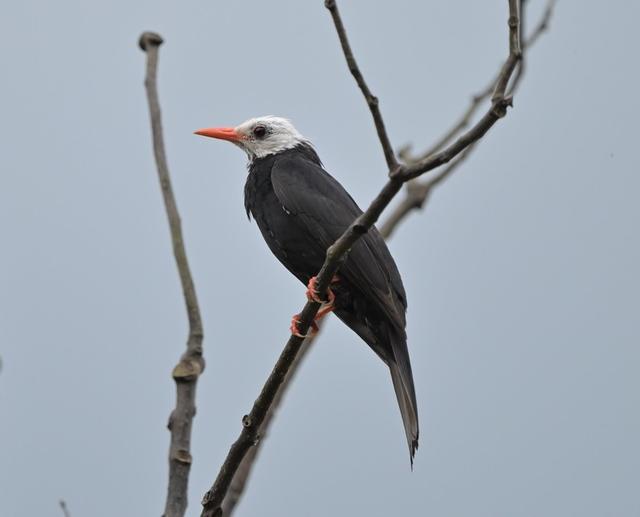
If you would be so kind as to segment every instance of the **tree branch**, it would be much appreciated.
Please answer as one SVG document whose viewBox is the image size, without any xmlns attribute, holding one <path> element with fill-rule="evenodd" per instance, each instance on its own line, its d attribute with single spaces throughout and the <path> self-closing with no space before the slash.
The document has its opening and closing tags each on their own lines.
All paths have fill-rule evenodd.
<svg viewBox="0 0 640 517">
<path fill-rule="evenodd" d="M 157 33 L 144 32 L 139 39 L 139 45 L 147 55 L 145 84 L 147 95 L 152 129 L 154 156 L 168 220 L 175 259 L 180 279 L 188 317 L 189 327 L 186 349 L 172 373 L 176 386 L 176 405 L 169 418 L 168 427 L 171 434 L 169 454 L 169 479 L 164 517 L 183 517 L 187 507 L 188 480 L 192 459 L 190 448 L 192 424 L 196 411 L 195 402 L 197 379 L 204 369 L 204 360 L 202 354 L 203 328 L 195 289 L 186 254 L 181 227 L 181 222 L 172 188 L 163 141 L 161 114 L 156 83 L 158 50 L 163 41 Z"/>
<path fill-rule="evenodd" d="M 258 433 L 259 439 L 253 447 L 251 447 L 241 462 L 232 480 L 222 505 L 222 515 L 226 516 L 230 516 L 233 512 L 239 501 L 245 489 L 253 467 L 266 437 L 270 426 L 284 397 L 291 386 L 295 377 L 311 348 L 319 336 L 317 332 L 305 339 L 298 354 L 291 365 L 287 374 L 266 414 L 265 418 Z"/>
<path fill-rule="evenodd" d="M 422 183 L 416 180 L 408 182 L 405 189 L 405 197 L 403 201 L 397 205 L 379 228 L 380 233 L 387 239 L 391 236 L 398 226 L 407 216 L 412 210 L 422 209 L 428 200 L 433 189 L 447 179 L 470 154 L 475 147 L 475 143 L 468 147 L 445 167 L 432 177 Z"/>
<path fill-rule="evenodd" d="M 512 97 L 505 94 L 509 81 L 517 64 L 521 61 L 522 52 L 520 47 L 519 22 L 519 0 L 509 0 L 509 8 L 510 14 L 508 22 L 509 30 L 509 54 L 498 75 L 492 97 L 492 105 L 482 118 L 469 130 L 447 147 L 412 164 L 392 174 L 392 178 L 397 177 L 406 181 L 412 179 L 441 165 L 446 164 L 466 148 L 478 140 L 500 119 L 506 115 L 507 108 L 512 106 Z"/>
<path fill-rule="evenodd" d="M 59 502 L 59 505 L 63 513 L 64 517 L 71 517 L 71 515 L 68 509 L 67 505 L 65 501 L 61 499 Z"/>
<path fill-rule="evenodd" d="M 392 146 L 386 131 L 385 125 L 379 107 L 379 100 L 369 89 L 361 72 L 355 58 L 349 43 L 346 31 L 344 26 L 335 0 L 325 0 L 325 7 L 330 11 L 348 67 L 363 95 L 370 109 L 374 122 L 380 143 L 382 147 L 387 165 L 390 170 L 394 169 L 398 163 Z"/>
<path fill-rule="evenodd" d="M 504 96 L 508 82 L 521 56 L 519 41 L 519 17 L 518 0 L 509 0 L 509 55 L 503 66 L 494 94 L 491 108 L 477 124 L 452 145 L 435 156 L 408 167 L 390 164 L 388 181 L 366 211 L 355 220 L 327 251 L 325 261 L 317 277 L 316 287 L 319 292 L 324 292 L 354 243 L 368 231 L 405 182 L 450 161 L 485 134 L 505 113 L 512 100 Z M 211 489 L 205 493 L 202 502 L 203 506 L 202 517 L 220 517 L 222 513 L 222 504 L 234 475 L 248 451 L 259 439 L 259 433 L 266 416 L 302 345 L 302 338 L 291 335 L 272 372 L 255 402 L 250 413 L 243 418 L 243 427 L 239 437 L 232 446 Z M 298 329 L 302 334 L 306 333 L 320 307 L 320 303 L 308 301 L 300 314 Z M 330 11 L 339 34 L 347 37 L 335 4 L 335 0 L 327 0 L 325 4 Z M 350 48 L 343 43 L 344 56 L 349 60 Z M 381 118 L 379 112 L 372 109 L 372 116 Z M 385 146 L 384 139 L 380 143 Z"/>
<path fill-rule="evenodd" d="M 412 156 L 410 153 L 410 145 L 405 145 L 399 152 L 400 158 L 405 162 L 417 162 L 435 153 L 440 150 L 455 137 L 458 133 L 468 126 L 477 111 L 482 104 L 491 94 L 494 90 L 501 70 L 500 69 L 494 78 L 483 88 L 473 95 L 469 105 L 456 122 L 432 145 L 418 156 Z M 523 59 L 524 57 L 524 52 L 529 50 L 538 40 L 543 33 L 548 30 L 556 0 L 548 0 L 544 11 L 538 23 L 527 38 L 522 42 Z M 520 83 L 522 66 L 518 66 L 518 71 L 515 76 L 509 94 L 515 91 L 515 87 Z"/>
<path fill-rule="evenodd" d="M 544 32 L 548 30 L 551 18 L 552 18 L 554 9 L 555 8 L 556 0 L 548 0 L 548 1 L 542 16 L 539 22 L 523 44 L 523 47 L 529 47 L 533 46 Z"/>
<path fill-rule="evenodd" d="M 408 183 L 405 190 L 406 194 L 403 200 L 393 211 L 381 228 L 389 236 L 396 228 L 399 222 L 412 211 L 422 209 L 431 193 L 433 188 L 440 184 L 454 172 L 470 155 L 475 146 L 469 146 L 456 160 L 451 162 L 440 174 L 424 182 L 412 181 Z M 497 82 L 497 76 L 490 81 L 489 85 L 473 96 L 470 105 L 457 122 L 433 145 L 418 157 L 411 156 L 409 152 L 410 148 L 406 146 L 399 153 L 401 159 L 407 163 L 413 163 L 422 160 L 438 151 L 470 123 L 471 119 L 479 107 L 491 94 Z M 523 51 L 522 60 L 518 67 L 509 90 L 509 95 L 513 95 L 520 84 L 524 73 L 524 58 L 539 38 L 548 29 L 556 0 L 548 0 L 545 10 L 538 23 L 522 44 Z"/>
</svg>

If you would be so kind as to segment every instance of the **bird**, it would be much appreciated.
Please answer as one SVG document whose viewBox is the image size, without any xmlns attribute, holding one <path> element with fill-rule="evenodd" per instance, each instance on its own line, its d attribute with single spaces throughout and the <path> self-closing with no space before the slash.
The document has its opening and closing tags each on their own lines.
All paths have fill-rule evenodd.
<svg viewBox="0 0 640 517">
<path fill-rule="evenodd" d="M 253 218 L 272 253 L 291 273 L 307 286 L 308 299 L 323 303 L 316 319 L 331 311 L 361 338 L 389 368 L 405 431 L 412 468 L 419 437 L 418 409 L 405 328 L 407 303 L 401 276 L 382 236 L 374 226 L 354 244 L 324 296 L 315 289 L 315 276 L 324 262 L 327 249 L 348 227 L 363 212 L 341 184 L 326 171 L 312 143 L 298 132 L 289 119 L 273 116 L 251 118 L 236 127 L 213 127 L 196 130 L 195 134 L 231 142 L 246 152 L 248 160 L 248 174 L 244 189 L 244 204 L 248 218 Z M 303 337 L 297 330 L 297 315 L 292 319 L 291 333 Z"/>
</svg>

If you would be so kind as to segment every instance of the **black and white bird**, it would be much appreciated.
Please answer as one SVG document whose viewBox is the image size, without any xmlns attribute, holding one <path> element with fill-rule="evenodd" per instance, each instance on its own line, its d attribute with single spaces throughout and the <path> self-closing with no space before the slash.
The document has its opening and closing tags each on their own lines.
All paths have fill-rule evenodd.
<svg viewBox="0 0 640 517">
<path fill-rule="evenodd" d="M 362 212 L 346 190 L 325 170 L 311 143 L 298 132 L 288 120 L 271 115 L 248 120 L 234 128 L 210 128 L 198 130 L 196 134 L 230 141 L 247 152 L 249 173 L 245 186 L 245 208 L 249 217 L 253 216 L 269 248 L 282 264 L 309 288 L 306 294 L 317 301 L 323 299 L 315 290 L 315 276 L 324 262 L 326 250 Z M 331 311 L 366 342 L 389 368 L 403 421 L 412 463 L 418 444 L 419 429 L 416 398 L 405 329 L 406 295 L 398 269 L 380 233 L 374 227 L 354 244 L 327 294 L 328 299 L 318 315 Z M 291 332 L 298 334 L 295 315 Z"/>
</svg>

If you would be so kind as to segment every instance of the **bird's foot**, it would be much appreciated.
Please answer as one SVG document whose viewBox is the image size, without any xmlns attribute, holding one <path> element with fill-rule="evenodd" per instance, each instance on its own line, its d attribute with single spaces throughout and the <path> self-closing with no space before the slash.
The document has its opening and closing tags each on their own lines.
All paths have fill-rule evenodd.
<svg viewBox="0 0 640 517">
<path fill-rule="evenodd" d="M 319 331 L 319 328 L 317 322 L 329 313 L 333 311 L 335 307 L 335 295 L 329 287 L 327 290 L 327 300 L 323 300 L 319 295 L 316 284 L 316 277 L 314 276 L 309 281 L 306 293 L 307 298 L 310 302 L 314 302 L 322 304 L 310 326 L 310 332 L 303 334 L 299 331 L 298 327 L 300 319 L 300 314 L 295 314 L 292 319 L 290 328 L 291 334 L 297 337 L 305 338 Z M 333 276 L 331 283 L 337 283 L 339 280 L 338 276 Z"/>
<path fill-rule="evenodd" d="M 310 326 L 308 334 L 302 334 L 299 330 L 298 326 L 300 322 L 300 314 L 296 314 L 292 317 L 290 329 L 291 334 L 295 336 L 303 339 L 310 336 L 317 332 L 318 332 L 319 328 L 315 321 L 318 317 L 316 316 Z"/>
<path fill-rule="evenodd" d="M 307 298 L 309 301 L 328 305 L 333 306 L 335 300 L 335 296 L 331 289 L 332 288 L 328 288 L 326 293 L 327 299 L 325 300 L 321 298 L 320 294 L 317 289 L 317 280 L 316 276 L 312 276 L 309 280 L 306 293 Z M 332 284 L 339 282 L 339 277 L 335 274 L 331 281 Z"/>
</svg>

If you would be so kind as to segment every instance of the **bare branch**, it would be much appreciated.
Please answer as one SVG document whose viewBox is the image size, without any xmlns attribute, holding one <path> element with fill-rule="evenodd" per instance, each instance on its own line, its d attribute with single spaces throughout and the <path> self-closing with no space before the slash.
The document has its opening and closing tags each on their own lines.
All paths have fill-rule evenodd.
<svg viewBox="0 0 640 517">
<path fill-rule="evenodd" d="M 416 162 L 424 159 L 440 150 L 456 136 L 461 131 L 467 127 L 475 114 L 484 101 L 489 97 L 494 90 L 501 71 L 500 69 L 494 78 L 483 88 L 473 95 L 469 105 L 457 121 L 433 144 L 426 150 L 416 157 L 410 154 L 410 146 L 404 146 L 399 153 L 401 159 L 406 162 Z M 534 45 L 542 34 L 548 29 L 553 12 L 556 0 L 548 0 L 545 10 L 538 23 L 531 33 L 522 43 L 523 56 L 524 58 L 524 52 Z M 513 93 L 516 87 L 520 82 L 520 75 L 522 67 L 519 66 L 511 87 L 509 94 Z"/>
<path fill-rule="evenodd" d="M 471 153 L 476 144 L 472 144 L 440 171 L 437 174 L 423 182 L 416 180 L 411 181 L 406 184 L 404 200 L 398 205 L 394 209 L 379 228 L 381 235 L 386 239 L 390 237 L 398 226 L 406 217 L 411 211 L 423 208 L 434 188 L 448 178 Z"/>
<path fill-rule="evenodd" d="M 329 286 L 331 281 L 352 245 L 368 231 L 405 182 L 450 161 L 485 134 L 505 113 L 512 100 L 504 96 L 508 82 L 520 58 L 518 0 L 509 0 L 509 55 L 503 67 L 493 96 L 494 100 L 488 113 L 470 130 L 451 146 L 433 157 L 408 167 L 399 165 L 390 167 L 388 181 L 366 211 L 355 220 L 327 251 L 325 261 L 317 276 L 316 285 L 318 292 L 324 292 Z M 202 517 L 220 517 L 222 513 L 222 504 L 234 476 L 247 452 L 259 439 L 259 431 L 262 427 L 268 412 L 302 345 L 302 338 L 291 335 L 272 372 L 255 402 L 250 413 L 243 418 L 243 429 L 231 448 L 211 489 L 204 495 Z M 299 316 L 298 330 L 303 334 L 307 332 L 320 306 L 317 302 L 308 301 Z M 334 0 L 327 0 L 326 5 L 335 20 L 338 15 Z M 335 28 L 345 34 L 344 28 L 340 22 Z M 350 49 L 343 44 L 347 60 Z M 377 113 L 371 110 L 375 120 Z"/>
<path fill-rule="evenodd" d="M 243 493 L 258 455 L 266 437 L 270 426 L 282 401 L 291 385 L 300 367 L 320 333 L 315 333 L 305 339 L 299 352 L 289 369 L 288 373 L 268 410 L 261 428 L 258 433 L 259 439 L 255 445 L 250 449 L 241 462 L 232 480 L 227 494 L 223 501 L 222 508 L 222 514 L 225 516 L 231 516 Z"/>
<path fill-rule="evenodd" d="M 269 410 L 301 347 L 303 339 L 292 334 L 254 404 L 249 414 L 242 418 L 242 430 L 237 440 L 233 443 L 212 487 L 204 496 L 202 502 L 203 508 L 202 517 L 222 516 L 222 511 L 221 505 L 226 495 L 232 480 L 243 459 L 251 447 L 259 441 L 259 431 L 262 427 Z M 308 302 L 301 313 L 298 328 L 303 333 L 307 332 L 314 317 L 320 307 L 320 303 Z M 323 278 L 325 285 L 328 285 L 327 279 Z"/>
<path fill-rule="evenodd" d="M 172 188 L 163 141 L 161 114 L 156 83 L 158 50 L 163 41 L 157 33 L 145 32 L 140 36 L 139 45 L 147 54 L 145 85 L 147 92 L 153 139 L 154 152 L 160 184 L 169 224 L 174 254 L 183 292 L 189 324 L 189 330 L 186 349 L 172 373 L 173 378 L 176 383 L 176 405 L 170 416 L 168 425 L 171 435 L 169 455 L 169 478 L 164 517 L 181 517 L 185 514 L 187 506 L 188 479 L 192 460 L 190 449 L 192 423 L 196 411 L 195 402 L 197 379 L 204 369 L 204 361 L 202 354 L 203 328 L 195 289 L 186 254 L 181 227 L 181 222 Z"/>
<path fill-rule="evenodd" d="M 390 171 L 397 166 L 397 160 L 392 146 L 386 131 L 385 125 L 380 111 L 378 98 L 370 91 L 360 70 L 349 43 L 346 31 L 344 26 L 335 0 L 325 0 L 325 6 L 330 12 L 337 32 L 348 67 L 363 95 L 368 105 L 374 120 L 376 129 L 384 154 L 387 165 Z"/>
<path fill-rule="evenodd" d="M 66 503 L 64 500 L 60 500 L 59 503 L 59 505 L 62 510 L 64 517 L 71 517 L 71 515 L 69 511 Z"/>
<path fill-rule="evenodd" d="M 482 118 L 469 130 L 463 134 L 453 143 L 443 149 L 393 173 L 391 177 L 398 177 L 406 181 L 414 178 L 439 166 L 447 163 L 470 145 L 478 140 L 500 119 L 506 115 L 507 108 L 512 105 L 512 97 L 504 95 L 515 68 L 521 58 L 522 52 L 520 47 L 519 24 L 519 0 L 509 0 L 509 6 L 510 14 L 508 22 L 509 30 L 509 56 L 502 66 L 501 70 L 498 75 L 492 97 L 492 105 Z"/>
<path fill-rule="evenodd" d="M 544 32 L 548 30 L 551 18 L 552 18 L 554 9 L 555 8 L 556 0 L 548 0 L 548 1 L 543 14 L 539 22 L 523 44 L 524 48 L 533 46 Z"/>
<path fill-rule="evenodd" d="M 405 190 L 406 194 L 404 200 L 398 205 L 380 228 L 383 235 L 390 235 L 395 229 L 400 221 L 413 210 L 422 209 L 434 187 L 440 184 L 456 170 L 470 155 L 475 146 L 469 146 L 456 160 L 452 162 L 436 176 L 424 182 L 412 181 L 408 183 Z M 468 126 L 471 119 L 482 103 L 489 97 L 497 81 L 497 75 L 487 86 L 472 97 L 472 102 L 459 120 L 433 145 L 419 157 L 412 157 L 409 153 L 409 148 L 405 147 L 400 153 L 400 157 L 407 163 L 414 163 L 424 159 L 438 151 L 464 128 Z M 541 34 L 548 29 L 556 0 L 549 0 L 541 18 L 531 33 L 523 42 L 523 59 L 517 69 L 509 90 L 509 95 L 513 95 L 520 84 L 524 73 L 524 59 L 526 54 L 537 41 Z"/>
</svg>

